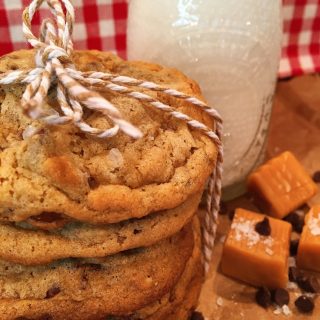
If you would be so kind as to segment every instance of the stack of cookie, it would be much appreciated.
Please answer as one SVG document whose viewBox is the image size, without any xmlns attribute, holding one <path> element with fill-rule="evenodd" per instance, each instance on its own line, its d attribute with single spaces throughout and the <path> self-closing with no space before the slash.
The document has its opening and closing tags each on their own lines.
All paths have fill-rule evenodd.
<svg viewBox="0 0 320 320">
<path fill-rule="evenodd" d="M 24 116 L 19 102 L 26 85 L 0 86 L 0 284 L 0 319 L 82 319 L 187 319 L 196 305 L 202 281 L 200 226 L 196 212 L 206 181 L 215 165 L 216 150 L 212 141 L 200 132 L 189 128 L 185 123 L 132 98 L 101 90 L 101 94 L 118 107 L 125 118 L 138 127 L 144 134 L 143 138 L 134 140 L 122 133 L 110 139 L 99 139 L 83 133 L 73 125 L 49 126 Z M 94 51 L 74 52 L 73 60 L 78 69 L 84 71 L 94 70 L 115 73 L 155 82 L 201 98 L 198 85 L 176 70 L 142 62 L 126 62 L 111 54 Z M 0 59 L 0 72 L 34 68 L 34 50 L 14 52 Z M 155 92 L 149 93 L 211 127 L 213 123 L 210 117 L 186 102 Z M 87 110 L 84 116 L 86 123 L 98 128 L 111 127 L 108 119 L 99 113 Z M 56 96 L 49 92 L 45 108 L 57 108 Z"/>
</svg>

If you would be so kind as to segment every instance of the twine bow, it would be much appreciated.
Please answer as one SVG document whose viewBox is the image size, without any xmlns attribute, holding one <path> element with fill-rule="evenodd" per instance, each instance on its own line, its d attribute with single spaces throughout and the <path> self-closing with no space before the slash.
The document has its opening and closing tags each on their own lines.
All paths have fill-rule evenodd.
<svg viewBox="0 0 320 320">
<path fill-rule="evenodd" d="M 21 100 L 21 106 L 25 114 L 33 119 L 40 119 L 50 125 L 56 125 L 72 123 L 84 132 L 102 138 L 115 136 L 120 130 L 135 139 L 142 137 L 141 131 L 123 118 L 118 109 L 111 103 L 96 92 L 88 89 L 97 87 L 116 92 L 146 102 L 153 107 L 168 113 L 173 117 L 185 122 L 191 127 L 201 131 L 212 139 L 216 145 L 218 152 L 217 162 L 215 171 L 211 174 L 208 185 L 207 210 L 202 228 L 203 232 L 203 248 L 205 268 L 207 272 L 211 259 L 217 225 L 217 218 L 221 193 L 221 183 L 223 152 L 221 140 L 222 132 L 222 121 L 217 111 L 198 99 L 173 89 L 167 88 L 154 83 L 115 74 L 99 72 L 81 72 L 75 69 L 71 59 L 73 44 L 71 38 L 74 21 L 74 8 L 69 0 L 46 0 L 55 19 L 46 19 L 42 22 L 40 37 L 38 38 L 31 32 L 31 22 L 34 15 L 44 0 L 33 0 L 23 13 L 23 31 L 27 40 L 37 51 L 35 58 L 36 69 L 26 71 L 18 70 L 0 74 L 0 85 L 6 85 L 14 83 L 26 83 L 27 85 Z M 146 94 L 131 88 L 138 87 L 152 91 L 157 91 L 186 101 L 208 113 L 215 121 L 215 132 L 202 123 Z M 111 120 L 113 127 L 102 130 L 91 126 L 83 120 L 83 107 L 100 112 Z M 57 100 L 61 110 L 58 112 L 53 109 L 45 111 L 43 107 L 44 101 L 50 87 L 56 87 Z M 65 12 L 64 11 L 61 2 L 64 4 Z"/>
</svg>

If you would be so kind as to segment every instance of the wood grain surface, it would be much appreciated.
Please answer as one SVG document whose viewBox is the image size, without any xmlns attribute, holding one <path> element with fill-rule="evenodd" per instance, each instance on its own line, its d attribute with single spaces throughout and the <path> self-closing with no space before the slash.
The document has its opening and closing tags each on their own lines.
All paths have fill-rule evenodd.
<svg viewBox="0 0 320 320">
<path fill-rule="evenodd" d="M 304 165 L 310 174 L 320 169 L 320 75 L 299 77 L 278 83 L 269 133 L 267 152 L 267 159 L 287 150 L 292 151 Z M 315 298 L 315 308 L 312 314 L 306 315 L 300 314 L 294 305 L 294 301 L 301 293 L 299 289 L 291 290 L 289 307 L 292 312 L 291 316 L 274 314 L 275 306 L 266 310 L 256 304 L 254 298 L 256 289 L 222 275 L 219 268 L 224 237 L 230 226 L 230 221 L 226 215 L 220 216 L 220 220 L 213 261 L 209 275 L 204 285 L 200 299 L 199 309 L 208 320 L 271 320 L 275 319 L 314 320 L 320 320 L 320 297 Z M 228 210 L 239 207 L 255 210 L 258 210 L 251 201 L 250 195 L 245 195 L 228 203 Z M 307 204 L 320 204 L 320 192 Z"/>
</svg>

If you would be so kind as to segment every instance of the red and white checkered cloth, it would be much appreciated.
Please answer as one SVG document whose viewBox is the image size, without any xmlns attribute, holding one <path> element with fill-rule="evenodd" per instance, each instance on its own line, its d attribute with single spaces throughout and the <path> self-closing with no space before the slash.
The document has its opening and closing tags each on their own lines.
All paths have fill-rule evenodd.
<svg viewBox="0 0 320 320">
<path fill-rule="evenodd" d="M 283 0 L 284 37 L 283 41 L 282 58 L 280 62 L 279 77 L 287 77 L 307 73 L 320 72 L 320 0 Z M 76 12 L 76 22 L 74 30 L 74 40 L 75 48 L 80 49 L 95 49 L 115 52 L 125 59 L 126 55 L 126 37 L 127 15 L 128 10 L 127 5 L 127 0 L 73 0 Z M 19 49 L 26 47 L 26 43 L 21 30 L 21 14 L 23 9 L 31 0 L 0 0 L 0 55 Z M 42 18 L 48 16 L 48 10 L 42 8 L 39 12 L 32 21 L 36 32 Z"/>
<path fill-rule="evenodd" d="M 284 0 L 283 13 L 283 20 L 284 30 L 282 56 L 280 63 L 279 74 L 280 77 L 286 77 L 308 73 L 320 72 L 320 0 Z"/>
<path fill-rule="evenodd" d="M 72 0 L 75 10 L 76 18 L 73 35 L 74 47 L 77 49 L 93 49 L 116 52 L 120 56 L 125 58 L 126 52 L 127 3 L 126 0 Z M 22 32 L 22 21 L 21 17 L 23 10 L 32 0 L 0 0 L 0 55 L 19 49 L 26 48 L 27 44 Z M 35 15 L 32 21 L 33 30 L 37 35 L 42 19 L 50 16 L 49 10 L 44 5 Z"/>
</svg>

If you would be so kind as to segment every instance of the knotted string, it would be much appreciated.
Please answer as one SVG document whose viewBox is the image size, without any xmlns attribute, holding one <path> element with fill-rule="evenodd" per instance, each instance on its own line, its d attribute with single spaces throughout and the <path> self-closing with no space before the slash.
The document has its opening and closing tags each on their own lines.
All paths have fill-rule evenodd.
<svg viewBox="0 0 320 320">
<path fill-rule="evenodd" d="M 73 6 L 69 0 L 46 0 L 55 19 L 45 19 L 42 23 L 39 39 L 31 32 L 31 23 L 34 15 L 45 0 L 33 0 L 23 13 L 22 17 L 24 34 L 28 42 L 37 50 L 35 58 L 36 68 L 26 71 L 18 70 L 0 74 L 0 85 L 7 85 L 15 83 L 23 83 L 27 84 L 21 100 L 21 106 L 25 114 L 33 119 L 39 119 L 50 125 L 56 125 L 72 123 L 84 132 L 101 138 L 114 137 L 120 130 L 134 139 L 142 137 L 141 131 L 123 118 L 119 110 L 111 103 L 91 88 L 103 89 L 116 92 L 147 103 L 153 107 L 168 113 L 173 117 L 187 123 L 188 126 L 201 131 L 213 140 L 218 150 L 216 168 L 209 178 L 207 202 L 207 209 L 202 227 L 204 266 L 207 273 L 211 261 L 217 225 L 217 221 L 221 194 L 221 183 L 223 152 L 221 140 L 222 134 L 222 120 L 217 111 L 198 99 L 173 89 L 164 87 L 154 83 L 116 74 L 99 72 L 83 72 L 76 70 L 71 59 L 73 45 L 71 37 L 75 18 Z M 215 121 L 215 130 L 213 131 L 202 123 L 149 95 L 135 90 L 135 86 L 141 88 L 162 93 L 188 102 L 208 113 Z M 92 127 L 83 120 L 83 107 L 100 112 L 111 120 L 113 127 L 104 130 Z M 57 99 L 60 109 L 58 113 L 55 109 L 44 110 L 43 105 L 49 89 L 55 86 Z M 34 129 L 31 134 L 36 134 Z"/>
</svg>

